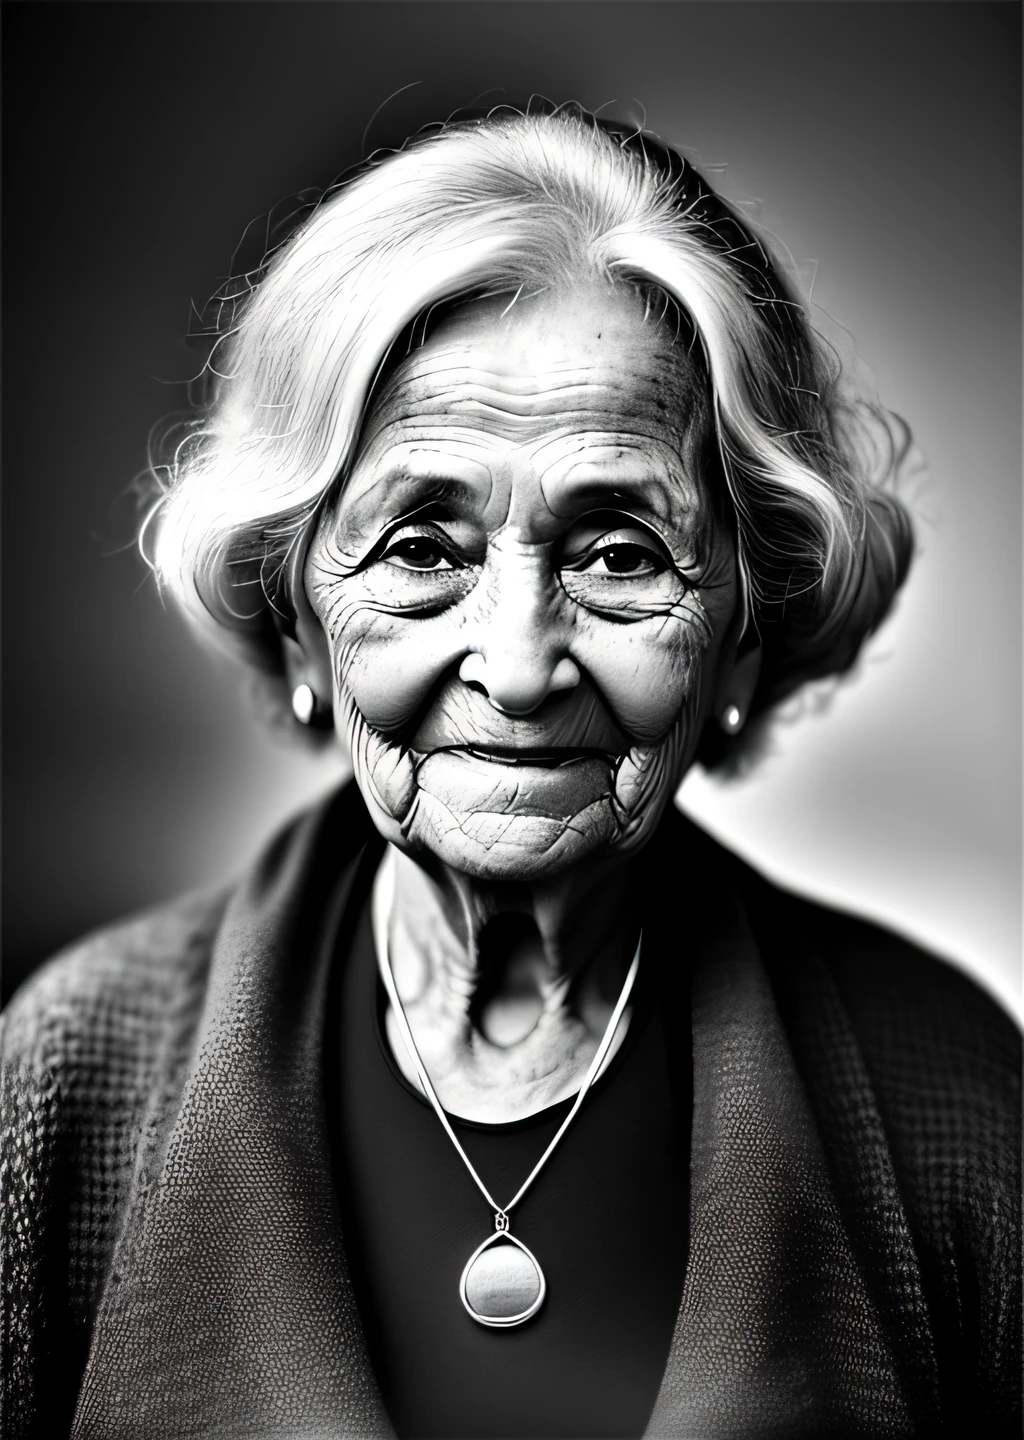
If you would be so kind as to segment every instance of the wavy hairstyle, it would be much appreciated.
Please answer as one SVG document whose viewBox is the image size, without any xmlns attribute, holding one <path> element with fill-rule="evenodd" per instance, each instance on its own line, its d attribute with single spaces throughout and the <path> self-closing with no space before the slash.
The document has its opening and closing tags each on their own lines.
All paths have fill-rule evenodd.
<svg viewBox="0 0 1024 1440">
<path fill-rule="evenodd" d="M 716 195 L 683 156 L 653 138 L 569 106 L 540 114 L 504 109 L 422 131 L 399 150 L 376 156 L 305 208 L 255 270 L 229 281 L 207 311 L 211 350 L 202 393 L 151 469 L 159 491 L 143 529 L 156 575 L 199 631 L 272 674 L 282 675 L 281 632 L 287 629 L 311 523 L 349 474 L 375 383 L 401 340 L 421 343 L 433 311 L 484 294 L 514 294 L 600 279 L 661 297 L 664 320 L 697 357 L 704 384 L 706 482 L 731 500 L 748 621 L 763 645 L 764 663 L 753 709 L 764 710 L 804 681 L 849 669 L 866 637 L 884 618 L 910 564 L 910 521 L 888 486 L 908 445 L 905 427 L 877 406 L 852 394 L 832 352 L 811 329 L 803 306 L 754 229 Z M 712 764 L 725 753 L 726 741 L 708 738 L 701 758 Z"/>
</svg>

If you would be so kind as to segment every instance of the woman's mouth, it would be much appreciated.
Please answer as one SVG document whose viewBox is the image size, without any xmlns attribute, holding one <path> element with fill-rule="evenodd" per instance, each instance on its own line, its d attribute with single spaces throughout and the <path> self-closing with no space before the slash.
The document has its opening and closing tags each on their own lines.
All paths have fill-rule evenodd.
<svg viewBox="0 0 1024 1440">
<path fill-rule="evenodd" d="M 475 746 L 467 745 L 443 748 L 461 751 L 474 758 L 498 765 L 550 769 L 573 765 L 588 759 L 602 760 L 609 764 L 614 764 L 617 758 L 595 748 L 585 747 L 576 748 L 564 747 L 547 749 L 520 747 Z"/>
<path fill-rule="evenodd" d="M 610 797 L 614 784 L 616 757 L 577 750 L 543 750 L 461 746 L 435 750 L 419 759 L 416 775 L 418 787 L 454 813 L 490 813 L 512 817 L 543 816 L 567 819 Z"/>
</svg>

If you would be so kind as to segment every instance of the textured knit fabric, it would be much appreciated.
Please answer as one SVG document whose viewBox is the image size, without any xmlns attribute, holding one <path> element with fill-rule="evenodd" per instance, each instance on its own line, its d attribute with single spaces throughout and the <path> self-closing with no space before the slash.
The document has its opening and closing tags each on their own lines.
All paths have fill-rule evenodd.
<svg viewBox="0 0 1024 1440">
<path fill-rule="evenodd" d="M 4 1433 L 11 1437 L 355 1437 L 393 1433 L 369 1362 L 349 1273 L 328 1155 L 321 1055 L 327 978 L 318 936 L 339 875 L 375 837 L 351 787 L 289 829 L 229 896 L 197 897 L 104 932 L 51 963 L 10 1004 L 3 1035 Z M 646 1434 L 653 1437 L 877 1436 L 1020 1433 L 1019 1054 L 1016 1027 L 967 979 L 892 935 L 779 892 L 673 814 L 645 853 L 644 881 L 677 899 L 678 931 L 658 938 L 684 956 L 692 974 L 694 1096 L 690 1214 L 665 1221 L 688 1225 L 691 1253 L 665 1377 Z"/>
</svg>

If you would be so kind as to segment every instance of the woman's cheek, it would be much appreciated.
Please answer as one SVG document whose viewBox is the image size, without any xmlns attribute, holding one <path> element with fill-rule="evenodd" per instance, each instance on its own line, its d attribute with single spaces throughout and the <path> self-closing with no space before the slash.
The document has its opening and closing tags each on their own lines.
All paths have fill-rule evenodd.
<svg viewBox="0 0 1024 1440">
<path fill-rule="evenodd" d="M 345 626 L 331 637 L 335 673 L 341 695 L 350 700 L 368 723 L 385 735 L 396 734 L 411 726 L 455 657 L 452 616 L 410 619 L 385 613 L 370 606 L 357 606 L 350 611 Z"/>
<path fill-rule="evenodd" d="M 625 626 L 593 617 L 578 625 L 579 638 L 575 650 L 579 662 L 587 669 L 622 729 L 639 745 L 652 745 L 661 741 L 675 724 L 685 704 L 699 682 L 704 640 L 702 631 L 685 618 L 672 614 Z"/>
</svg>

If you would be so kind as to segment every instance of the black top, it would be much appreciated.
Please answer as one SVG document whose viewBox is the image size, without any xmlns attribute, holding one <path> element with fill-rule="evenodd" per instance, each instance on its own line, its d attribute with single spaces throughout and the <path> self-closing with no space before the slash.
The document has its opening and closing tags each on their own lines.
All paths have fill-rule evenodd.
<svg viewBox="0 0 1024 1440">
<path fill-rule="evenodd" d="M 545 1273 L 549 1292 L 538 1315 L 514 1329 L 484 1328 L 467 1314 L 457 1292 L 462 1269 L 473 1250 L 494 1231 L 491 1213 L 427 1101 L 407 1082 L 393 1059 L 383 1026 L 386 998 L 378 973 L 368 900 L 364 900 L 354 932 L 340 936 L 327 1034 L 335 1088 L 332 1126 L 346 1246 L 373 1366 L 390 1416 L 400 1437 L 621 1437 L 642 1435 L 659 1389 L 682 1291 L 688 1236 L 667 1218 L 686 1214 L 691 1093 L 689 1033 L 689 999 L 683 977 L 661 974 L 656 953 L 642 952 L 628 1033 L 543 1171 L 512 1213 L 512 1231 L 530 1248 Z M 449 1116 L 461 1144 L 499 1204 L 513 1197 L 572 1105 L 569 1099 L 523 1120 L 491 1126 Z"/>
</svg>

